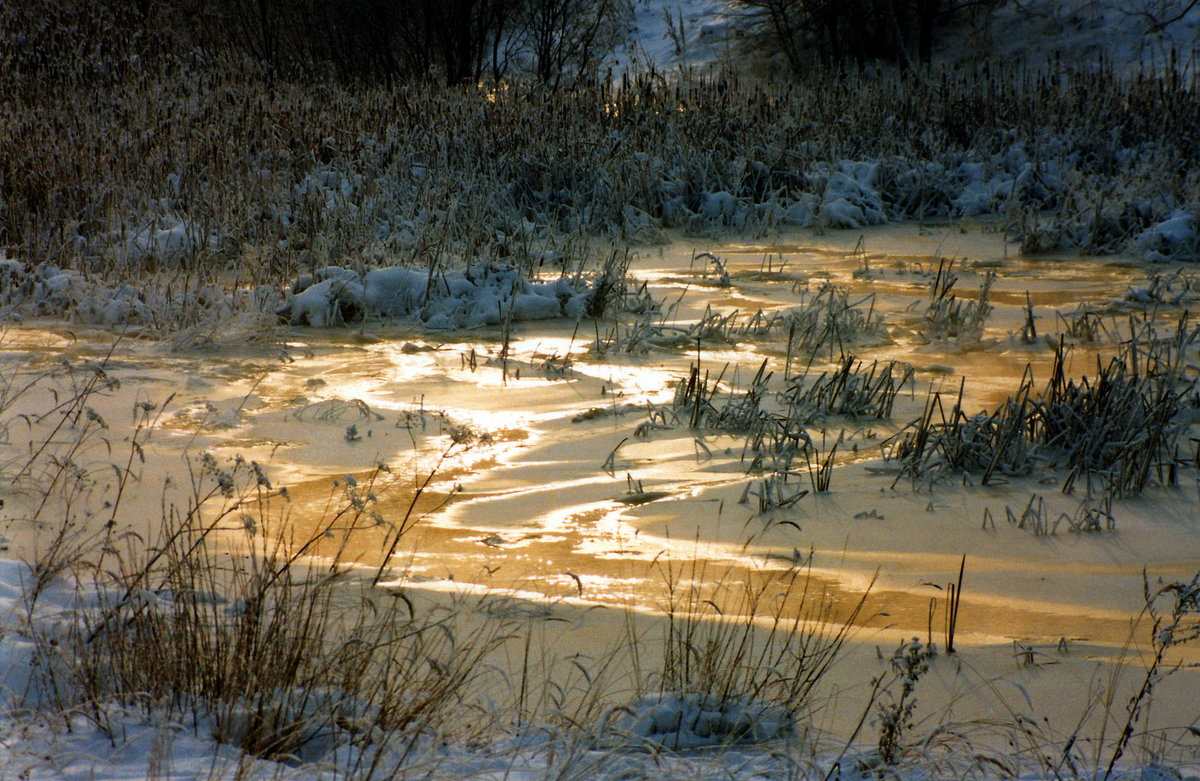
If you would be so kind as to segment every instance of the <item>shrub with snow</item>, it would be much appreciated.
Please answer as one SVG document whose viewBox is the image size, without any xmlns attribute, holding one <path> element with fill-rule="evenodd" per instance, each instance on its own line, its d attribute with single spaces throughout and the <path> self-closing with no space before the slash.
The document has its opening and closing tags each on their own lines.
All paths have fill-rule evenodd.
<svg viewBox="0 0 1200 781">
<path fill-rule="evenodd" d="M 217 236 L 211 231 L 188 221 L 175 221 L 162 228 L 152 225 L 133 233 L 126 232 L 121 253 L 127 260 L 139 260 L 151 256 L 161 259 L 171 259 L 205 250 L 215 249 L 218 244 Z"/>
</svg>

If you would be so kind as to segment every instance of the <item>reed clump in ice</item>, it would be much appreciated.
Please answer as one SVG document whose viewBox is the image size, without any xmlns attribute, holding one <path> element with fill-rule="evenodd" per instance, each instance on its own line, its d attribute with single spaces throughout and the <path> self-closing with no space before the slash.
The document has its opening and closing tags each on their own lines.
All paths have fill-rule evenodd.
<svg viewBox="0 0 1200 781">
<path fill-rule="evenodd" d="M 1180 451 L 1181 440 L 1191 423 L 1186 411 L 1194 394 L 1195 380 L 1183 358 L 1195 335 L 1183 314 L 1171 339 L 1134 339 L 1106 364 L 1098 357 L 1095 375 L 1073 379 L 1067 373 L 1067 349 L 1059 343 L 1049 381 L 1040 393 L 1035 391 L 1032 374 L 1027 371 L 1017 392 L 997 408 L 970 416 L 962 410 L 961 397 L 947 410 L 940 393 L 931 394 L 921 417 L 891 440 L 885 454 L 900 464 L 900 475 L 919 482 L 943 475 L 976 474 L 983 484 L 1006 477 L 1029 475 L 1039 468 L 1064 470 L 1063 491 L 1069 493 L 1081 480 L 1118 496 L 1136 496 L 1154 479 L 1165 485 L 1175 484 L 1179 470 L 1186 462 Z"/>
</svg>

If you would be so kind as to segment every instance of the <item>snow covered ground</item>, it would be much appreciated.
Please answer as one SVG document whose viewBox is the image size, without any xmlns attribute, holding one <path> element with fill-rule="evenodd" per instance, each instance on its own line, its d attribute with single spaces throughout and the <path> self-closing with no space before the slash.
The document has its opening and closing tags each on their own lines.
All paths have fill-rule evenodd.
<svg viewBox="0 0 1200 781">
<path fill-rule="evenodd" d="M 1200 47 L 1200 7 L 1182 0 L 1035 0 L 1031 2 L 1007 3 L 986 15 L 987 26 L 980 28 L 978 42 L 984 45 L 951 56 L 963 59 L 994 57 L 1009 61 L 1022 61 L 1032 68 L 1043 68 L 1058 62 L 1098 63 L 1102 58 L 1109 66 L 1125 72 L 1137 72 L 1143 65 L 1151 72 L 1171 62 L 1194 62 Z"/>
<path fill-rule="evenodd" d="M 31 610 L 26 598 L 32 574 L 24 564 L 5 560 L 0 571 L 0 777 L 30 781 L 121 781 L 136 779 L 298 779 L 399 778 L 534 781 L 551 778 L 644 779 L 875 779 L 880 771 L 900 779 L 963 778 L 1106 778 L 1104 752 L 1052 755 L 1059 745 L 1037 743 L 1051 728 L 1050 718 L 1035 718 L 1035 703 L 1049 706 L 1056 697 L 1076 701 L 1079 693 L 1042 680 L 1052 673 L 1083 689 L 1098 674 L 1093 665 L 1062 657 L 1058 662 L 1030 650 L 1030 662 L 995 679 L 985 678 L 980 656 L 926 658 L 920 641 L 902 644 L 889 661 L 916 684 L 922 676 L 922 701 L 945 685 L 962 703 L 980 696 L 995 700 L 999 714 L 977 720 L 955 720 L 952 708 L 901 726 L 922 731 L 922 743 L 903 745 L 906 759 L 890 769 L 882 768 L 875 747 L 845 744 L 796 727 L 778 707 L 748 700 L 716 701 L 697 694 L 668 693 L 641 697 L 569 732 L 534 728 L 470 745 L 447 743 L 432 734 L 416 741 L 398 740 L 394 748 L 364 740 L 352 725 L 358 715 L 331 691 L 328 709 L 320 696 L 310 695 L 296 715 L 300 756 L 284 760 L 261 759 L 232 746 L 230 720 L 187 707 L 148 706 L 146 702 L 83 702 L 57 711 L 50 705 L 64 693 L 48 686 L 56 659 L 53 637 L 67 630 L 83 604 L 104 605 L 104 596 L 61 581 L 50 582 Z M 1137 751 L 1110 776 L 1119 780 L 1189 781 L 1200 774 L 1200 762 L 1184 748 L 1163 742 L 1157 750 Z M 893 699 L 883 698 L 863 715 L 873 732 L 889 718 L 909 718 Z M 861 653 L 850 663 L 861 671 L 887 668 Z M 1195 676 L 1177 671 L 1188 680 L 1158 679 L 1156 684 L 1186 687 Z M 1092 728 L 1074 727 L 1087 743 Z"/>
<path fill-rule="evenodd" d="M 738 10 L 726 0 L 632 0 L 633 16 L 627 43 L 616 51 L 609 61 L 617 74 L 627 67 L 651 66 L 666 74 L 677 68 L 702 68 L 729 64 L 737 59 L 737 40 L 732 18 Z"/>
<path fill-rule="evenodd" d="M 1102 58 L 1112 67 L 1135 73 L 1142 64 L 1151 69 L 1162 67 L 1174 57 L 1186 63 L 1200 51 L 1200 7 L 1182 0 L 1026 0 L 1019 2 L 998 3 L 962 13 L 958 26 L 951 31 L 960 42 L 937 49 L 936 61 L 951 64 L 992 60 L 1039 69 L 1057 62 L 1095 64 Z M 746 50 L 736 31 L 736 18 L 748 11 L 734 0 L 633 0 L 634 16 L 629 43 L 614 56 L 613 65 L 650 64 L 665 74 L 678 67 L 730 66 L 736 71 L 738 60 L 755 54 Z"/>
</svg>

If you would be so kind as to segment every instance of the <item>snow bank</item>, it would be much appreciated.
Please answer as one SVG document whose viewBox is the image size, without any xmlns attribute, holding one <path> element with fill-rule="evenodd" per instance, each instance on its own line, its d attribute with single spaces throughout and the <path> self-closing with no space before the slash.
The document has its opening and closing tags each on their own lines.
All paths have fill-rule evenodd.
<svg viewBox="0 0 1200 781">
<path fill-rule="evenodd" d="M 280 297 L 279 292 L 269 286 L 229 291 L 214 283 L 206 283 L 186 290 L 165 282 L 138 286 L 119 283 L 111 284 L 99 278 L 87 276 L 77 270 L 65 270 L 50 264 L 33 266 L 12 260 L 0 262 L 0 319 L 15 320 L 40 317 L 62 317 L 77 323 L 106 327 L 145 327 L 166 332 L 194 325 L 203 320 L 229 320 L 240 313 L 260 311 L 276 306 Z"/>
<path fill-rule="evenodd" d="M 1115 66 L 1135 73 L 1139 65 L 1162 59 L 1164 51 L 1188 51 L 1200 37 L 1200 10 L 1172 0 L 1024 0 L 1019 3 L 994 3 L 984 15 L 976 14 L 956 23 L 958 28 L 945 36 L 951 44 L 934 47 L 936 61 L 959 65 L 988 57 L 1009 62 L 1020 60 L 1032 68 L 1056 62 L 1091 62 L 1101 55 Z M 633 0 L 634 17 L 626 33 L 627 41 L 609 58 L 616 71 L 635 62 L 654 66 L 659 72 L 670 72 L 674 67 L 706 67 L 734 56 L 744 60 L 748 51 L 739 42 L 737 11 L 721 0 Z"/>
<path fill-rule="evenodd" d="M 963 38 L 972 42 L 951 47 L 939 59 L 960 63 L 989 58 L 1009 62 L 1021 61 L 1032 70 L 1059 63 L 1091 63 L 1102 57 L 1109 66 L 1128 73 L 1136 73 L 1140 67 L 1151 67 L 1162 63 L 1169 51 L 1193 51 L 1200 34 L 1200 8 L 1172 0 L 1026 0 L 1018 3 L 997 3 L 988 13 L 986 37 Z"/>
<path fill-rule="evenodd" d="M 499 324 L 506 319 L 521 321 L 583 317 L 592 289 L 586 281 L 561 278 L 547 282 L 533 281 L 512 267 L 494 265 L 434 273 L 405 267 L 380 268 L 364 273 L 332 266 L 299 278 L 288 292 L 269 286 L 231 291 L 210 283 L 185 291 L 166 284 L 137 287 L 127 284 L 113 284 L 48 264 L 33 267 L 15 260 L 0 261 L 0 319 L 16 320 L 41 317 L 62 317 L 77 323 L 107 327 L 144 326 L 166 332 L 209 320 L 232 322 L 243 313 L 272 313 L 289 323 L 324 328 L 376 317 L 410 320 L 435 329 L 457 329 Z"/>
<path fill-rule="evenodd" d="M 633 13 L 624 35 L 624 41 L 608 58 L 607 63 L 617 72 L 634 65 L 651 66 L 663 71 L 678 67 L 701 67 L 718 62 L 728 56 L 736 38 L 736 15 L 724 0 L 634 0 L 630 4 Z"/>
<path fill-rule="evenodd" d="M 22 597 L 21 583 L 31 576 L 26 565 L 13 561 L 0 560 L 0 715 L 20 705 L 25 693 L 30 691 L 30 680 L 34 654 L 33 642 L 20 632 Z"/>
<path fill-rule="evenodd" d="M 293 295 L 277 306 L 276 313 L 290 323 L 321 328 L 377 317 L 411 320 L 434 329 L 460 329 L 499 324 L 505 320 L 520 321 L 542 320 L 562 317 L 577 319 L 585 313 L 590 290 L 586 284 L 561 278 L 551 282 L 534 282 L 512 267 L 490 265 L 478 268 L 431 272 L 405 267 L 375 269 L 364 274 L 340 267 L 328 267 L 298 280 Z"/>
</svg>

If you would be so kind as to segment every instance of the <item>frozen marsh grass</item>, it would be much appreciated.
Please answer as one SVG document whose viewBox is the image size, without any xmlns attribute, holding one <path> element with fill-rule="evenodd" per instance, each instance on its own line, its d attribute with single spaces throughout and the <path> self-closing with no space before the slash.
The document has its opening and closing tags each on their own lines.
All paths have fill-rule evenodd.
<svg viewBox="0 0 1200 781">
<path fill-rule="evenodd" d="M 1172 486 L 1186 457 L 1180 453 L 1181 438 L 1190 425 L 1185 410 L 1195 392 L 1195 377 L 1182 357 L 1195 335 L 1184 314 L 1170 339 L 1132 339 L 1105 365 L 1097 358 L 1096 375 L 1072 380 L 1067 373 L 1067 348 L 1059 343 L 1050 377 L 1042 393 L 1035 392 L 1032 375 L 1027 371 L 1018 390 L 996 409 L 969 416 L 962 408 L 961 391 L 958 400 L 947 412 L 940 393 L 930 394 L 923 415 L 892 440 L 887 455 L 901 465 L 901 474 L 919 482 L 943 475 L 977 475 L 982 484 L 1047 468 L 1066 469 L 1062 490 L 1069 494 L 1082 481 L 1090 495 L 1094 489 L 1119 497 L 1140 494 L 1152 480 Z"/>
<path fill-rule="evenodd" d="M 1030 567 L 1010 580 L 1047 576 L 1065 560 L 1014 557 L 977 528 L 978 505 L 964 522 L 996 559 L 966 581 L 970 640 L 954 640 L 964 576 L 944 599 L 889 591 L 888 604 L 817 567 L 800 548 L 826 524 L 821 561 L 908 555 L 903 545 L 865 552 L 855 538 L 897 539 L 928 525 L 952 547 L 968 539 L 945 504 L 858 489 L 860 449 L 922 410 L 921 419 L 887 442 L 892 468 L 922 491 L 942 477 L 1017 485 L 1009 547 L 1101 555 L 1146 541 L 1113 533 L 1051 537 L 1060 530 L 1125 533 L 1132 500 L 1194 477 L 1194 328 L 1186 318 L 1160 332 L 1163 313 L 1194 304 L 1195 279 L 1170 269 L 1104 303 L 1054 315 L 1063 338 L 1045 387 L 1027 375 L 1011 398 L 972 417 L 939 386 L 943 371 L 918 349 L 962 341 L 967 360 L 1049 360 L 1049 320 L 1035 321 L 1035 288 L 1019 338 L 988 339 L 1013 321 L 1009 254 L 980 267 L 978 296 L 963 295 L 949 265 L 893 274 L 862 261 L 862 274 L 783 272 L 705 251 L 661 288 L 634 277 L 630 244 L 777 235 L 978 218 L 1034 254 L 1074 249 L 1184 265 L 1197 259 L 1196 62 L 1133 75 L 1100 66 L 1042 73 L 998 64 L 921 72 L 808 72 L 786 83 L 762 83 L 737 74 L 633 72 L 551 88 L 526 81 L 459 85 L 292 79 L 232 53 L 111 26 L 112 3 L 0 4 L 0 319 L 66 320 L 89 341 L 92 324 L 165 341 L 137 347 L 186 368 L 181 352 L 214 351 L 222 392 L 246 379 L 251 389 L 220 406 L 198 396 L 165 436 L 226 446 L 156 472 L 149 463 L 168 404 L 152 391 L 126 402 L 104 350 L 27 366 L 8 356 L 0 381 L 0 547 L 13 524 L 43 529 L 28 563 L 0 561 L 0 774 L 105 776 L 103 757 L 125 757 L 114 775 L 273 778 L 990 778 L 1179 780 L 1195 767 L 1195 724 L 1149 718 L 1196 637 L 1196 579 L 1146 576 L 1134 640 L 1064 722 L 1041 715 L 1025 686 L 1055 663 L 1089 665 L 1102 653 L 1062 624 L 1059 646 L 1017 641 L 1003 675 L 973 667 L 1006 628 L 975 625 L 1001 590 L 982 583 L 1013 561 Z M 386 370 L 424 370 L 422 393 L 457 371 L 476 395 L 546 398 L 545 419 L 510 417 L 494 433 L 539 454 L 551 418 L 609 475 L 570 473 L 590 503 L 565 524 L 589 523 L 611 503 L 629 513 L 603 529 L 624 557 L 654 534 L 668 501 L 739 535 L 715 554 L 659 555 L 636 582 L 661 581 L 662 603 L 643 615 L 630 602 L 602 643 L 569 635 L 606 612 L 594 595 L 615 569 L 532 571 L 546 589 L 499 593 L 515 557 L 565 550 L 572 534 L 438 532 L 410 560 L 441 546 L 488 577 L 417 576 L 398 565 L 428 506 L 500 498 L 549 474 L 535 468 L 504 486 L 431 486 L 437 468 L 371 469 L 324 482 L 312 524 L 262 463 L 232 455 L 235 447 L 288 448 L 287 434 L 308 425 L 323 463 L 381 448 L 385 435 L 461 448 L 493 438 L 474 418 L 426 412 L 424 394 L 399 416 L 385 405 L 419 385 L 397 380 L 377 407 L 378 374 L 356 373 L 364 399 L 317 390 L 342 356 L 310 361 L 336 326 L 357 326 L 354 358 Z M 366 325 L 428 328 L 420 365 L 389 360 Z M 242 347 L 303 366 L 231 379 Z M 1030 483 L 1038 473 L 1081 495 L 1057 519 Z M 884 634 L 875 657 L 855 632 L 927 624 L 926 642 Z M 612 369 L 664 382 L 654 404 L 629 394 Z M 1099 350 L 1095 371 L 1080 377 L 1065 370 L 1067 343 Z M 691 308 L 656 292 L 677 283 L 723 302 Z M 131 531 L 131 494 L 153 492 L 150 530 Z M 512 324 L 545 318 L 550 347 L 531 347 Z M 388 566 L 353 559 L 353 538 L 369 534 Z M 138 393 L 163 379 L 125 353 Z M 891 323 L 914 280 L 930 292 Z M 938 608 L 947 616 L 946 653 L 932 644 Z M 572 470 L 569 447 L 545 458 L 551 470 Z M 831 724 L 849 709 L 862 718 L 838 733 Z M 958 718 L 958 709 L 983 701 L 989 715 Z M 624 439 L 624 413 L 650 412 Z M 30 395 L 44 390 L 54 402 L 31 411 Z"/>
</svg>

